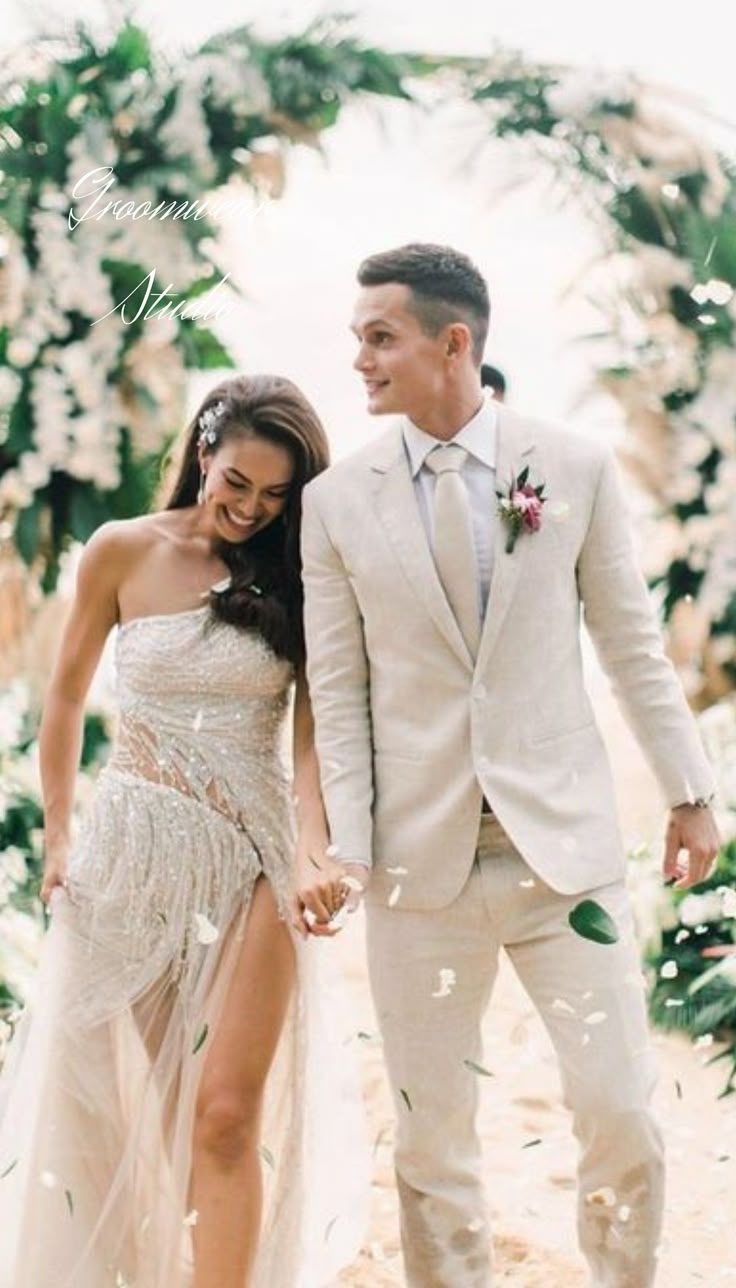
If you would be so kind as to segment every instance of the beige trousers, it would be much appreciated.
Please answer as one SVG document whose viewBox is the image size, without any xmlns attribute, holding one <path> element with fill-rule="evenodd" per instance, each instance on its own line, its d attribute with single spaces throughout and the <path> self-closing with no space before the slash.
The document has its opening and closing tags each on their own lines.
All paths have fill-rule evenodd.
<svg viewBox="0 0 736 1288">
<path fill-rule="evenodd" d="M 591 1288 L 650 1288 L 654 1281 L 663 1202 L 663 1146 L 649 1107 L 654 1074 L 639 960 L 627 894 L 621 881 L 589 892 L 613 917 L 621 933 L 618 944 L 603 946 L 582 938 L 569 927 L 568 913 L 583 896 L 559 895 L 532 872 L 495 819 L 483 817 L 472 875 L 450 906 L 422 912 L 371 904 L 367 908 L 368 962 L 398 1121 L 395 1163 L 401 1208 L 402 1240 L 407 1283 L 412 1288 L 486 1288 L 493 1283 L 490 1233 L 483 1190 L 481 1150 L 475 1123 L 481 1077 L 468 1062 L 492 1064 L 492 1054 L 482 1055 L 481 1026 L 496 975 L 499 947 L 504 946 L 522 983 L 546 1025 L 559 1060 L 565 1097 L 580 1146 L 578 1220 L 579 1240 L 591 1272 Z M 449 995 L 437 999 L 442 970 L 455 972 L 445 979 Z"/>
</svg>

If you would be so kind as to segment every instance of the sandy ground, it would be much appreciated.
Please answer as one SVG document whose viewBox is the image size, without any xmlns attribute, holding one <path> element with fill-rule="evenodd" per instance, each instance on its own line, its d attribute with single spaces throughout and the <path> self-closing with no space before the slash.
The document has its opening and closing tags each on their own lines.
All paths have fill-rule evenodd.
<svg viewBox="0 0 736 1288">
<path fill-rule="evenodd" d="M 505 959 L 485 1024 L 485 1062 L 495 1075 L 485 1085 L 480 1121 L 486 1160 L 485 1174 L 495 1234 L 496 1283 L 526 1288 L 585 1288 L 588 1282 L 575 1240 L 575 1147 L 561 1099 L 555 1060 L 544 1029 Z M 696 1050 L 685 1037 L 655 1034 L 660 1074 L 655 1105 L 668 1145 L 668 1198 L 657 1288 L 689 1288 L 694 1285 L 736 1284 L 736 1097 L 717 1099 L 724 1080 L 724 1065 L 706 1066 L 715 1048 Z M 380 1041 L 356 1038 L 374 1151 L 374 1176 L 371 1225 L 359 1261 L 339 1278 L 341 1287 L 386 1288 L 404 1283 L 399 1251 L 397 1205 L 392 1166 L 393 1113 L 382 1064 Z M 598 676 L 593 676 L 593 690 L 617 778 L 624 831 L 630 846 L 657 838 L 663 819 L 662 802 L 649 772 Z M 335 944 L 348 981 L 356 1032 L 378 1035 L 364 970 L 362 925 L 358 918 Z"/>
</svg>

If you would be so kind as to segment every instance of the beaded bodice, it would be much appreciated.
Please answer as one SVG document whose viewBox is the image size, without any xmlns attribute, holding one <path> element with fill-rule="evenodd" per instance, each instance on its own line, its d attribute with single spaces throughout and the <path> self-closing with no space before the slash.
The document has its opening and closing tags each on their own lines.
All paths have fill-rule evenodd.
<svg viewBox="0 0 736 1288">
<path fill-rule="evenodd" d="M 116 655 L 119 708 L 119 723 L 110 767 L 192 796 L 242 826 L 242 806 L 252 800 L 254 781 L 285 777 L 282 755 L 284 726 L 293 667 L 276 656 L 260 636 L 237 629 L 214 618 L 208 606 L 173 614 L 132 619 L 119 628 Z"/>
</svg>

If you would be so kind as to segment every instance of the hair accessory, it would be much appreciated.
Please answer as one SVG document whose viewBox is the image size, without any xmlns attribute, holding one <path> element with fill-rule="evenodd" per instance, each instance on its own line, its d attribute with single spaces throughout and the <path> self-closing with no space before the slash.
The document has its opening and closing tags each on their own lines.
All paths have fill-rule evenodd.
<svg viewBox="0 0 736 1288">
<path fill-rule="evenodd" d="M 212 406 L 207 408 L 200 416 L 198 421 L 200 432 L 198 441 L 200 446 L 213 447 L 217 441 L 217 425 L 227 405 L 224 401 L 220 400 Z"/>
</svg>

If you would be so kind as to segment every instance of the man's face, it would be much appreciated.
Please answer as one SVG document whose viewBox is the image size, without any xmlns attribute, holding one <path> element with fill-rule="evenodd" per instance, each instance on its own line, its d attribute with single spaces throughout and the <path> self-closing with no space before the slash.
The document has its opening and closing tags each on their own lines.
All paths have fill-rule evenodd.
<svg viewBox="0 0 736 1288">
<path fill-rule="evenodd" d="M 410 309 L 411 290 L 403 284 L 390 283 L 362 288 L 357 301 L 352 326 L 359 343 L 359 349 L 353 365 L 363 378 L 368 397 L 368 409 L 371 414 L 401 413 L 412 419 L 421 419 L 425 409 L 432 406 L 445 389 L 447 374 L 447 337 L 444 329 L 435 337 L 425 334 L 418 319 Z"/>
</svg>

